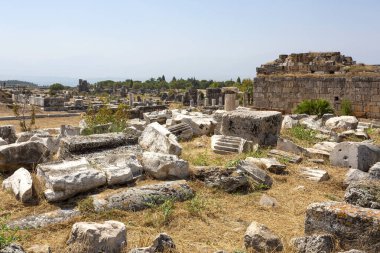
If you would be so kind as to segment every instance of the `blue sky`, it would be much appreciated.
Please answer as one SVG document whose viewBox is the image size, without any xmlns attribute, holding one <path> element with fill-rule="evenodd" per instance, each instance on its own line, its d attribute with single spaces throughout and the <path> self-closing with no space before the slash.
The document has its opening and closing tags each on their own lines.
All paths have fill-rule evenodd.
<svg viewBox="0 0 380 253">
<path fill-rule="evenodd" d="M 340 51 L 360 62 L 371 64 L 380 64 L 380 0 L 259 0 L 70 0 L 61 1 L 45 0 L 0 0 L 0 79 L 27 79 L 45 84 L 56 81 L 75 83 L 78 78 L 93 80 L 109 78 L 119 80 L 130 78 L 143 80 L 165 74 L 168 80 L 173 76 L 220 80 L 255 77 L 256 67 L 261 64 L 275 59 L 279 54 L 297 52 L 320 51 Z"/>
</svg>

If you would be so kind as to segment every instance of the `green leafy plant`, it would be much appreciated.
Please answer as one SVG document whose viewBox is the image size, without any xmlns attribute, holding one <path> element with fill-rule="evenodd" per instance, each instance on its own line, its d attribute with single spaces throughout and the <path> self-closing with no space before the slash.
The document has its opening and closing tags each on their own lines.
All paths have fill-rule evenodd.
<svg viewBox="0 0 380 253">
<path fill-rule="evenodd" d="M 301 114 L 317 115 L 320 117 L 324 114 L 330 113 L 334 113 L 334 111 L 328 101 L 323 99 L 317 99 L 315 100 L 305 100 L 298 104 L 295 110 L 294 109 L 294 113 Z"/>
<path fill-rule="evenodd" d="M 1 218 L 0 219 L 0 249 L 1 249 L 16 241 L 17 241 L 20 239 L 17 235 L 19 229 L 15 228 L 10 228 L 6 223 L 7 217 L 3 217 Z"/>
<path fill-rule="evenodd" d="M 196 166 L 208 166 L 209 164 L 209 159 L 207 153 L 203 153 L 198 155 L 194 158 L 193 163 Z"/>
<path fill-rule="evenodd" d="M 168 224 L 170 221 L 172 217 L 172 215 L 174 211 L 174 201 L 171 199 L 167 200 L 160 206 L 161 213 L 162 211 L 163 219 L 163 224 Z"/>
<path fill-rule="evenodd" d="M 190 214 L 190 215 L 200 217 L 202 212 L 206 207 L 207 203 L 206 203 L 205 199 L 202 198 L 198 196 L 196 196 L 190 200 L 187 204 L 187 209 Z"/>
<path fill-rule="evenodd" d="M 233 159 L 235 160 L 231 160 L 226 163 L 225 167 L 227 168 L 232 167 L 236 167 L 241 161 L 241 159 Z"/>
<path fill-rule="evenodd" d="M 341 105 L 341 115 L 346 115 L 348 116 L 353 114 L 353 111 L 351 101 L 347 99 L 343 99 Z"/>
</svg>

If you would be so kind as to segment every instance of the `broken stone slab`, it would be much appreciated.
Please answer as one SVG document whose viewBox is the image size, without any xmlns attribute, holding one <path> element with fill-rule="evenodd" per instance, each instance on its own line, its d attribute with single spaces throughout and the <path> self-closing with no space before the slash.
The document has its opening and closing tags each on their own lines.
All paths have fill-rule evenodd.
<svg viewBox="0 0 380 253">
<path fill-rule="evenodd" d="M 326 181 L 330 179 L 329 175 L 326 170 L 321 170 L 317 168 L 312 168 L 304 167 L 306 168 L 301 168 L 300 172 L 302 176 L 309 180 L 317 182 L 321 182 Z"/>
<path fill-rule="evenodd" d="M 258 166 L 263 169 L 267 170 L 272 173 L 277 174 L 283 174 L 285 169 L 286 169 L 286 165 L 282 164 L 279 162 L 278 162 L 276 158 L 259 158 L 247 157 L 245 160 L 249 162 L 255 163 Z"/>
<path fill-rule="evenodd" d="M 88 161 L 100 170 L 104 171 L 107 178 L 107 185 L 112 185 L 125 184 L 134 181 L 141 176 L 143 171 L 143 167 L 138 160 L 136 155 L 132 153 L 127 153 L 123 154 L 118 154 L 114 155 L 100 156 L 90 159 Z"/>
<path fill-rule="evenodd" d="M 127 144 L 130 145 L 134 145 L 138 144 L 138 140 L 142 133 L 143 132 L 139 130 L 134 127 L 128 127 L 124 129 L 123 132 L 125 135 L 127 140 Z"/>
<path fill-rule="evenodd" d="M 314 149 L 316 149 L 328 152 L 329 153 L 331 153 L 335 147 L 338 143 L 336 142 L 322 141 L 324 142 L 319 142 L 314 145 L 313 146 Z"/>
<path fill-rule="evenodd" d="M 333 235 L 339 242 L 341 248 L 345 250 L 354 249 L 364 250 L 369 253 L 380 252 L 380 225 L 380 210 L 365 208 L 344 203 L 336 202 L 325 202 L 323 203 L 314 203 L 308 206 L 306 213 L 305 228 L 305 235 L 311 235 L 317 233 L 327 233 Z"/>
<path fill-rule="evenodd" d="M 367 173 L 357 169 L 349 169 L 349 170 L 346 174 L 343 184 L 344 187 L 346 187 L 353 183 L 358 182 L 363 180 L 367 180 L 371 177 L 369 177 L 369 173 Z"/>
<path fill-rule="evenodd" d="M 248 227 L 244 236 L 244 242 L 246 250 L 252 250 L 255 252 L 265 253 L 266 252 L 279 252 L 283 250 L 283 245 L 280 238 L 264 225 L 256 222 L 252 222 L 249 227 Z"/>
<path fill-rule="evenodd" d="M 168 128 L 169 131 L 173 134 L 180 140 L 191 140 L 194 134 L 192 129 L 189 124 L 188 124 L 184 122 L 182 123 L 176 124 L 169 127 Z"/>
<path fill-rule="evenodd" d="M 2 125 L 4 126 L 0 126 L 0 137 L 4 140 L 9 144 L 15 143 L 17 139 L 15 127 L 12 125 Z"/>
<path fill-rule="evenodd" d="M 176 246 L 173 240 L 168 234 L 164 233 L 160 233 L 154 240 L 152 245 L 148 247 L 132 249 L 129 253 L 155 253 L 174 252 L 172 251 L 176 249 Z"/>
<path fill-rule="evenodd" d="M 257 149 L 258 147 L 259 146 L 253 144 L 253 142 L 245 140 L 245 139 L 239 137 L 235 137 L 220 135 L 213 135 L 211 138 L 211 147 L 214 152 L 220 154 L 242 153 L 246 152 L 250 152 Z"/>
<path fill-rule="evenodd" d="M 75 136 L 80 135 L 80 127 L 77 127 L 69 125 L 61 125 L 60 130 L 60 135 L 63 137 L 71 136 Z"/>
<path fill-rule="evenodd" d="M 329 152 L 323 150 L 312 148 L 306 148 L 308 158 L 309 157 L 318 157 L 329 158 L 330 154 Z"/>
<path fill-rule="evenodd" d="M 380 148 L 372 144 L 361 143 L 349 142 L 342 142 L 335 146 L 335 147 L 331 153 L 330 157 L 330 161 L 332 165 L 336 166 L 345 167 L 349 168 L 363 170 L 361 171 L 367 172 L 371 166 L 380 161 Z"/>
<path fill-rule="evenodd" d="M 33 198 L 33 189 L 32 184 L 33 184 L 31 175 L 29 171 L 24 168 L 21 168 L 16 171 L 9 177 L 2 182 L 2 187 L 4 190 L 8 190 L 13 192 L 17 199 L 24 203 L 31 201 Z"/>
<path fill-rule="evenodd" d="M 230 193 L 242 191 L 247 191 L 250 187 L 248 179 L 242 172 L 233 168 L 224 168 L 204 166 L 198 166 L 193 169 L 193 176 L 197 179 L 205 183 L 206 186 L 208 187 L 220 189 L 226 192 Z"/>
<path fill-rule="evenodd" d="M 221 126 L 222 118 L 223 114 L 227 111 L 223 110 L 216 110 L 213 114 L 213 118 L 216 123 L 214 131 L 214 135 L 220 135 L 221 133 L 220 134 Z"/>
<path fill-rule="evenodd" d="M 335 248 L 335 242 L 334 237 L 328 234 L 323 234 L 325 235 L 314 235 L 302 237 L 294 238 L 291 241 L 291 243 L 295 249 L 297 253 L 330 253 L 334 252 Z"/>
<path fill-rule="evenodd" d="M 313 130 L 320 130 L 322 126 L 322 119 L 315 115 L 311 115 L 305 118 L 300 119 L 299 123 L 300 125 Z"/>
<path fill-rule="evenodd" d="M 137 130 L 142 131 L 145 129 L 146 123 L 145 121 L 138 118 L 134 118 L 136 119 L 129 119 L 127 122 L 127 126 L 136 128 Z"/>
<path fill-rule="evenodd" d="M 76 159 L 78 160 L 66 161 L 61 161 L 37 165 L 37 178 L 45 187 L 44 194 L 48 202 L 53 202 L 65 200 L 79 193 L 86 192 L 101 186 L 105 185 L 107 181 L 105 173 L 103 171 L 96 169 L 91 165 L 89 163 L 86 158 Z"/>
<path fill-rule="evenodd" d="M 116 209 L 128 211 L 138 211 L 152 207 L 152 205 L 159 205 L 165 202 L 166 200 L 183 201 L 190 199 L 194 196 L 194 192 L 184 180 L 177 181 L 174 181 L 136 187 L 116 190 L 112 192 L 96 194 L 92 196 L 94 209 L 97 213 L 102 211 Z"/>
<path fill-rule="evenodd" d="M 263 194 L 260 199 L 259 201 L 259 205 L 265 207 L 274 207 L 278 206 L 278 203 L 276 199 L 266 194 Z"/>
<path fill-rule="evenodd" d="M 356 129 L 358 125 L 358 121 L 356 117 L 352 116 L 340 116 L 338 117 L 334 117 L 329 119 L 325 122 L 325 126 L 330 129 L 336 131 L 343 131 L 347 130 Z"/>
<path fill-rule="evenodd" d="M 278 136 L 280 134 L 282 117 L 280 112 L 272 111 L 264 111 L 237 110 L 233 111 L 225 112 L 222 117 L 221 125 L 221 129 L 220 131 L 222 135 L 239 137 L 252 142 L 261 146 L 272 146 L 276 145 Z"/>
<path fill-rule="evenodd" d="M 12 228 L 27 229 L 33 229 L 43 227 L 50 225 L 59 223 L 64 222 L 79 216 L 80 214 L 79 210 L 75 209 L 57 209 L 59 210 L 52 211 L 45 213 L 34 215 L 32 215 L 22 218 L 8 222 L 8 226 Z"/>
<path fill-rule="evenodd" d="M 124 247 L 127 243 L 126 239 L 127 236 L 126 227 L 123 223 L 116 221 L 109 220 L 102 223 L 88 222 L 78 222 L 73 225 L 70 236 L 67 242 L 69 248 L 76 252 L 91 253 L 99 252 L 120 253 Z"/>
<path fill-rule="evenodd" d="M 160 124 L 165 124 L 166 120 L 171 118 L 172 116 L 172 114 L 170 110 L 163 110 L 161 111 L 156 111 L 143 113 L 143 115 L 144 121 L 148 124 L 155 122 L 157 122 Z"/>
<path fill-rule="evenodd" d="M 371 179 L 380 180 L 380 162 L 379 162 L 375 164 L 369 169 L 368 173 Z"/>
<path fill-rule="evenodd" d="M 300 119 L 308 117 L 308 115 L 304 114 L 294 114 L 290 115 L 286 115 L 283 117 L 282 124 L 282 129 L 289 129 L 294 127 L 298 125 L 299 125 L 299 121 Z"/>
<path fill-rule="evenodd" d="M 268 156 L 273 157 L 278 159 L 282 159 L 290 162 L 291 163 L 299 163 L 302 161 L 302 157 L 291 153 L 275 149 L 273 149 L 269 151 Z"/>
<path fill-rule="evenodd" d="M 320 164 L 324 164 L 325 160 L 323 159 L 308 159 L 308 161 L 313 163 Z"/>
<path fill-rule="evenodd" d="M 0 137 L 0 146 L 7 145 L 9 144 L 4 140 L 4 139 Z"/>
<path fill-rule="evenodd" d="M 61 139 L 60 146 L 59 157 L 64 158 L 70 157 L 73 155 L 84 154 L 104 149 L 109 149 L 118 147 L 126 144 L 127 140 L 125 134 L 115 133 L 109 133 L 105 134 L 96 134 L 85 136 L 70 136 Z"/>
<path fill-rule="evenodd" d="M 51 156 L 57 153 L 57 152 L 59 148 L 60 138 L 62 137 L 55 137 L 49 134 L 35 134 L 28 140 L 30 141 L 39 142 L 43 144 L 47 147 L 49 151 Z"/>
<path fill-rule="evenodd" d="M 306 156 L 308 153 L 308 151 L 304 148 L 300 146 L 289 140 L 279 137 L 277 141 L 277 145 L 276 149 L 287 152 L 299 155 L 305 154 Z"/>
<path fill-rule="evenodd" d="M 0 169 L 7 170 L 12 170 L 17 169 L 21 167 L 26 167 L 24 168 L 32 169 L 36 164 L 44 162 L 49 157 L 50 153 L 47 147 L 43 144 L 39 142 L 29 141 L 31 142 L 16 143 L 0 146 Z"/>
<path fill-rule="evenodd" d="M 178 158 L 178 156 L 174 155 L 165 154 L 152 152 L 144 152 L 142 158 L 143 167 L 145 172 L 157 179 L 165 180 L 166 179 L 184 179 L 188 178 L 190 173 L 189 170 L 189 163 L 182 159 Z"/>
<path fill-rule="evenodd" d="M 356 205 L 363 207 L 376 209 L 380 209 L 380 181 L 374 180 L 365 180 L 350 184 L 346 190 L 344 197 L 346 202 L 351 204 Z"/>
<path fill-rule="evenodd" d="M 153 152 L 170 154 L 175 155 L 180 155 L 182 151 L 182 147 L 177 141 L 176 137 L 167 129 L 163 126 L 156 122 L 155 122 L 148 125 L 145 129 L 142 134 L 139 138 L 139 145 L 147 151 Z"/>
<path fill-rule="evenodd" d="M 244 160 L 239 163 L 237 167 L 240 170 L 252 180 L 256 183 L 254 184 L 262 185 L 265 187 L 269 188 L 272 186 L 273 182 L 272 178 L 262 169 L 257 166 L 254 162 L 252 162 L 248 159 L 249 160 Z"/>
<path fill-rule="evenodd" d="M 215 122 L 212 116 L 204 115 L 200 116 L 185 117 L 180 121 L 183 123 L 187 123 L 192 129 L 195 136 L 197 136 L 210 135 L 214 133 L 215 125 L 216 127 L 217 122 Z"/>
</svg>

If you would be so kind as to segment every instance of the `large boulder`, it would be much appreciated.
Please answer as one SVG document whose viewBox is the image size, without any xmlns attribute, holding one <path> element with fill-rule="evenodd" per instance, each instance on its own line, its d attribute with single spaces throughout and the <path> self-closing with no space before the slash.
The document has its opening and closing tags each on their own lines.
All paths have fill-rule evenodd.
<svg viewBox="0 0 380 253">
<path fill-rule="evenodd" d="M 330 235 L 327 234 L 323 235 L 315 235 L 302 237 L 294 238 L 291 241 L 291 242 L 296 250 L 297 253 L 330 253 L 334 252 L 335 247 L 335 243 L 334 238 Z"/>
<path fill-rule="evenodd" d="M 191 127 L 195 136 L 209 135 L 213 133 L 214 133 L 215 125 L 216 127 L 217 123 L 213 118 L 212 116 L 204 115 L 201 116 L 185 117 L 181 120 L 181 122 L 186 123 Z"/>
<path fill-rule="evenodd" d="M 354 183 L 350 184 L 346 190 L 344 198 L 346 202 L 355 205 L 368 208 L 380 209 L 380 181 L 374 180 L 365 180 Z"/>
<path fill-rule="evenodd" d="M 222 168 L 216 167 L 198 166 L 193 169 L 193 176 L 197 179 L 205 183 L 206 186 L 208 187 L 220 189 L 226 192 L 230 193 L 242 191 L 247 191 L 250 187 L 249 181 L 242 171 L 238 170 L 234 168 Z"/>
<path fill-rule="evenodd" d="M 94 208 L 96 212 L 115 209 L 130 211 L 137 211 L 149 208 L 155 205 L 163 204 L 166 200 L 183 201 L 190 199 L 194 196 L 194 192 L 184 180 L 180 180 L 178 181 L 174 181 L 155 184 L 151 185 L 147 185 L 130 188 L 119 189 L 114 191 L 99 194 L 92 196 Z"/>
<path fill-rule="evenodd" d="M 105 221 L 104 223 L 86 222 L 78 222 L 73 225 L 70 237 L 67 242 L 70 248 L 75 249 L 75 252 L 88 253 L 102 252 L 113 253 L 117 253 L 121 252 L 127 242 L 126 236 L 127 236 L 126 230 L 126 226 L 122 223 L 117 221 Z"/>
<path fill-rule="evenodd" d="M 325 151 L 329 153 L 331 153 L 335 147 L 338 143 L 336 142 L 322 141 L 324 142 L 319 142 L 314 145 L 313 148 L 316 149 Z"/>
<path fill-rule="evenodd" d="M 333 117 L 329 119 L 325 122 L 325 126 L 330 129 L 332 130 L 339 131 L 343 131 L 347 130 L 356 129 L 358 125 L 358 121 L 356 117 L 352 116 L 340 116 L 338 117 Z"/>
<path fill-rule="evenodd" d="M 372 165 L 380 161 L 380 148 L 372 144 L 365 143 L 347 142 L 342 142 L 335 146 L 330 156 L 330 161 L 332 165 L 336 166 L 345 167 L 353 169 L 358 169 L 367 172 Z"/>
<path fill-rule="evenodd" d="M 326 233 L 335 236 L 340 243 L 340 247 L 345 250 L 354 249 L 363 250 L 370 253 L 380 252 L 380 225 L 380 210 L 365 208 L 344 203 L 334 202 L 326 202 L 322 203 L 316 203 L 309 205 L 306 212 L 305 229 L 305 234 L 310 235 L 317 233 Z"/>
<path fill-rule="evenodd" d="M 80 159 L 71 161 L 62 161 L 43 164 L 38 165 L 37 170 L 37 176 L 39 180 L 45 187 L 44 195 L 49 202 L 61 201 L 69 198 L 79 193 L 86 192 L 106 184 L 107 179 L 105 173 L 102 171 L 94 168 L 84 157 Z"/>
<path fill-rule="evenodd" d="M 180 155 L 182 151 L 182 147 L 180 145 L 177 141 L 176 137 L 167 129 L 163 126 L 156 122 L 155 122 L 148 125 L 145 129 L 142 134 L 139 138 L 139 145 L 145 150 L 153 152 L 171 154 L 176 155 Z"/>
<path fill-rule="evenodd" d="M 224 113 L 222 117 L 220 133 L 223 135 L 240 137 L 247 140 L 259 145 L 266 146 L 270 145 L 272 146 L 276 145 L 277 141 L 281 128 L 281 123 L 282 117 L 280 112 L 272 111 L 263 111 L 237 110 Z"/>
<path fill-rule="evenodd" d="M 13 125 L 2 125 L 4 126 L 0 126 L 0 137 L 8 143 L 8 144 L 15 143 L 17 139 L 15 128 Z"/>
<path fill-rule="evenodd" d="M 16 143 L 0 146 L 0 169 L 6 170 L 10 170 L 17 169 L 21 167 L 29 168 L 33 168 L 36 164 L 44 162 L 50 154 L 49 150 L 45 145 L 40 142 L 30 141 L 31 142 Z"/>
<path fill-rule="evenodd" d="M 283 117 L 282 124 L 282 129 L 287 129 L 292 128 L 298 125 L 299 125 L 299 121 L 300 119 L 308 117 L 308 115 L 304 114 L 294 114 L 290 115 L 286 115 Z"/>
<path fill-rule="evenodd" d="M 237 167 L 239 170 L 243 171 L 245 175 L 246 175 L 256 184 L 265 188 L 269 188 L 272 186 L 273 182 L 272 178 L 267 174 L 267 172 L 257 166 L 255 162 L 250 160 L 251 159 L 247 159 L 240 162 Z"/>
<path fill-rule="evenodd" d="M 349 169 L 347 173 L 343 182 L 343 186 L 346 187 L 353 183 L 358 182 L 364 180 L 368 180 L 370 177 L 369 173 L 356 169 Z"/>
<path fill-rule="evenodd" d="M 6 190 L 12 191 L 16 197 L 16 198 L 25 203 L 25 202 L 29 202 L 33 197 L 33 189 L 32 184 L 33 184 L 31 175 L 29 171 L 24 168 L 20 168 L 11 176 L 4 180 L 2 184 L 2 188 Z"/>
<path fill-rule="evenodd" d="M 127 139 L 124 134 L 114 133 L 107 133 L 105 134 L 97 134 L 86 136 L 69 136 L 61 139 L 60 145 L 60 149 L 59 154 L 61 158 L 65 158 L 69 157 L 73 155 L 78 155 L 96 151 L 104 149 L 109 149 L 118 147 L 127 144 Z"/>
<path fill-rule="evenodd" d="M 159 153 L 149 152 L 143 152 L 142 162 L 144 167 L 145 172 L 157 179 L 165 180 L 166 179 L 185 179 L 189 177 L 189 163 L 186 161 L 177 157 L 176 155 L 172 155 Z"/>
<path fill-rule="evenodd" d="M 251 250 L 255 252 L 265 253 L 268 252 L 279 252 L 283 250 L 283 245 L 280 238 L 271 231 L 270 229 L 263 225 L 256 222 L 252 222 L 249 227 L 248 227 L 244 236 L 244 243 L 247 250 Z"/>
<path fill-rule="evenodd" d="M 154 240 L 152 245 L 148 247 L 132 249 L 129 253 L 162 253 L 167 252 L 169 253 L 175 251 L 176 246 L 173 240 L 168 234 L 164 233 L 160 233 Z"/>
<path fill-rule="evenodd" d="M 278 162 L 276 158 L 261 158 L 247 157 L 245 160 L 255 164 L 261 168 L 267 170 L 272 173 L 279 174 L 283 174 L 285 169 L 286 169 L 286 165 L 282 164 L 279 162 Z"/>
</svg>

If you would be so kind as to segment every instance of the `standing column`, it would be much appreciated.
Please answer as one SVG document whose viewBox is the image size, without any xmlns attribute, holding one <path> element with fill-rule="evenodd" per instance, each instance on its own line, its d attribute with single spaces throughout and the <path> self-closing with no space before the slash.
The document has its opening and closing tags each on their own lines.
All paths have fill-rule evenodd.
<svg viewBox="0 0 380 253">
<path fill-rule="evenodd" d="M 134 103 L 133 98 L 133 93 L 129 93 L 129 106 L 132 107 L 133 105 L 133 101 Z"/>
<path fill-rule="evenodd" d="M 211 102 L 212 102 L 212 106 L 216 106 L 216 99 L 212 99 Z"/>
<path fill-rule="evenodd" d="M 208 106 L 208 100 L 210 100 L 206 97 L 204 101 L 204 106 Z"/>
<path fill-rule="evenodd" d="M 225 111 L 232 111 L 236 109 L 236 94 L 234 93 L 226 93 L 225 96 L 225 102 L 224 107 Z"/>
</svg>

